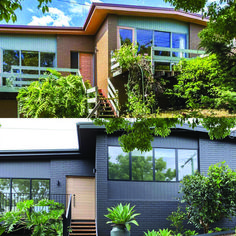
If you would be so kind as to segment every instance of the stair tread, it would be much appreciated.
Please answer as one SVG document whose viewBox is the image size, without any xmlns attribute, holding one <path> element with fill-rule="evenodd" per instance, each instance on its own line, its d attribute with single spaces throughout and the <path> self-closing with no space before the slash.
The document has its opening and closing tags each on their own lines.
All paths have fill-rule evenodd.
<svg viewBox="0 0 236 236">
<path fill-rule="evenodd" d="M 85 224 L 91 224 L 89 225 L 93 224 L 94 226 L 95 222 L 71 222 L 71 225 L 78 224 L 82 225 L 81 224 L 87 225 Z"/>
<path fill-rule="evenodd" d="M 96 229 L 72 229 L 72 232 L 92 232 L 96 231 Z"/>
<path fill-rule="evenodd" d="M 86 228 L 84 227 L 89 228 L 95 228 L 95 224 L 93 225 L 74 225 L 71 227 L 76 228 Z"/>
</svg>

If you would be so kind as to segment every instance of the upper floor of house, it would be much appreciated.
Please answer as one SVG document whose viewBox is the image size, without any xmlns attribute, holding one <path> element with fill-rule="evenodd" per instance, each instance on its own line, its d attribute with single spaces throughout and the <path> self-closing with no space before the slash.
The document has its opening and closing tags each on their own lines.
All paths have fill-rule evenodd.
<svg viewBox="0 0 236 236">
<path fill-rule="evenodd" d="M 128 44 L 133 43 L 138 45 L 138 53 L 143 54 L 147 54 L 151 56 L 154 73 L 159 72 L 171 72 L 174 64 L 178 62 L 181 58 L 189 58 L 197 56 L 205 52 L 199 49 L 199 41 L 198 34 L 207 24 L 208 19 L 203 19 L 200 15 L 187 13 L 169 8 L 164 8 L 124 5 L 100 3 L 93 3 L 91 7 L 83 27 L 68 27 L 34 26 L 0 25 L 0 99 L 6 100 L 6 92 L 8 98 L 16 98 L 12 94 L 16 94 L 19 89 L 42 77 L 48 68 L 53 68 L 61 72 L 82 74 L 84 81 L 89 80 L 92 85 L 103 91 L 104 95 L 109 97 L 109 91 L 111 83 L 110 79 L 114 76 L 111 59 L 113 51 L 120 48 L 124 43 Z M 10 109 L 8 104 L 4 102 L 1 106 Z M 117 87 L 113 84 L 116 90 L 123 89 Z"/>
<path fill-rule="evenodd" d="M 63 68 L 67 68 L 67 72 L 76 72 L 70 69 L 79 69 L 85 80 L 90 80 L 91 85 L 103 86 L 110 75 L 110 63 L 111 51 L 118 49 L 123 43 L 133 43 L 138 45 L 139 53 L 151 55 L 154 62 L 154 67 L 158 70 L 171 70 L 172 65 L 182 57 L 191 57 L 202 53 L 202 51 L 197 51 L 199 44 L 198 32 L 206 26 L 207 20 L 198 15 L 174 10 L 170 8 L 163 8 L 97 3 L 93 3 L 83 27 L 52 27 L 0 25 L 0 69 L 1 77 L 0 86 L 6 86 L 10 73 L 17 73 L 21 80 L 25 80 L 25 82 L 13 82 L 18 87 L 26 85 L 32 80 L 43 74 L 48 67 Z"/>
</svg>

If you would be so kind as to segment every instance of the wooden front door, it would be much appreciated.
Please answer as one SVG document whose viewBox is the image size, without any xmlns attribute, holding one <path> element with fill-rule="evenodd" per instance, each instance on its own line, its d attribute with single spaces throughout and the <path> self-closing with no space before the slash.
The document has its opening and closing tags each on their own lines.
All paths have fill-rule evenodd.
<svg viewBox="0 0 236 236">
<path fill-rule="evenodd" d="M 91 177 L 67 177 L 66 189 L 66 193 L 74 195 L 75 194 L 76 195 L 72 197 L 72 219 L 77 219 L 94 220 L 95 218 L 95 178 Z"/>
<path fill-rule="evenodd" d="M 79 53 L 79 65 L 80 71 L 84 81 L 89 80 L 92 87 L 93 85 L 94 87 L 94 71 L 93 54 L 87 53 Z"/>
</svg>

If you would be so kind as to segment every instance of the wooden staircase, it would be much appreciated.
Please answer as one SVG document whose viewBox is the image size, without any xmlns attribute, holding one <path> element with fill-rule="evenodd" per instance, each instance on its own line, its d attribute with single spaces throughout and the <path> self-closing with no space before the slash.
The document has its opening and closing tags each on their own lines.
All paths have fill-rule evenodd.
<svg viewBox="0 0 236 236">
<path fill-rule="evenodd" d="M 71 222 L 71 232 L 68 234 L 71 236 L 96 236 L 96 227 L 95 220 L 76 220 L 74 218 Z"/>
<path fill-rule="evenodd" d="M 100 118 L 112 118 L 117 117 L 117 115 L 113 108 L 113 107 L 110 102 L 108 98 L 106 97 L 101 89 L 98 89 L 99 98 L 100 102 L 100 104 L 98 112 Z"/>
</svg>

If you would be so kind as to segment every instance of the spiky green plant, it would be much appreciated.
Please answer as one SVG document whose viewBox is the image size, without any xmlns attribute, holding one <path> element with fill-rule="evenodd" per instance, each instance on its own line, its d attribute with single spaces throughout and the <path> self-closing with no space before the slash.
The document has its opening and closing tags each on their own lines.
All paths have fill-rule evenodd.
<svg viewBox="0 0 236 236">
<path fill-rule="evenodd" d="M 123 204 L 121 203 L 114 207 L 108 208 L 107 209 L 109 213 L 104 216 L 111 220 L 106 222 L 108 223 L 107 224 L 113 223 L 114 224 L 121 225 L 125 225 L 128 231 L 130 231 L 131 227 L 131 223 L 135 224 L 135 225 L 139 226 L 138 222 L 135 219 L 136 216 L 140 215 L 140 213 L 136 213 L 134 214 L 135 211 L 133 210 L 135 206 L 132 206 L 131 208 L 130 204 L 121 205 Z"/>
<path fill-rule="evenodd" d="M 154 230 L 150 231 L 148 230 L 147 234 L 146 232 L 144 232 L 145 236 L 159 236 L 158 232 Z"/>
</svg>

